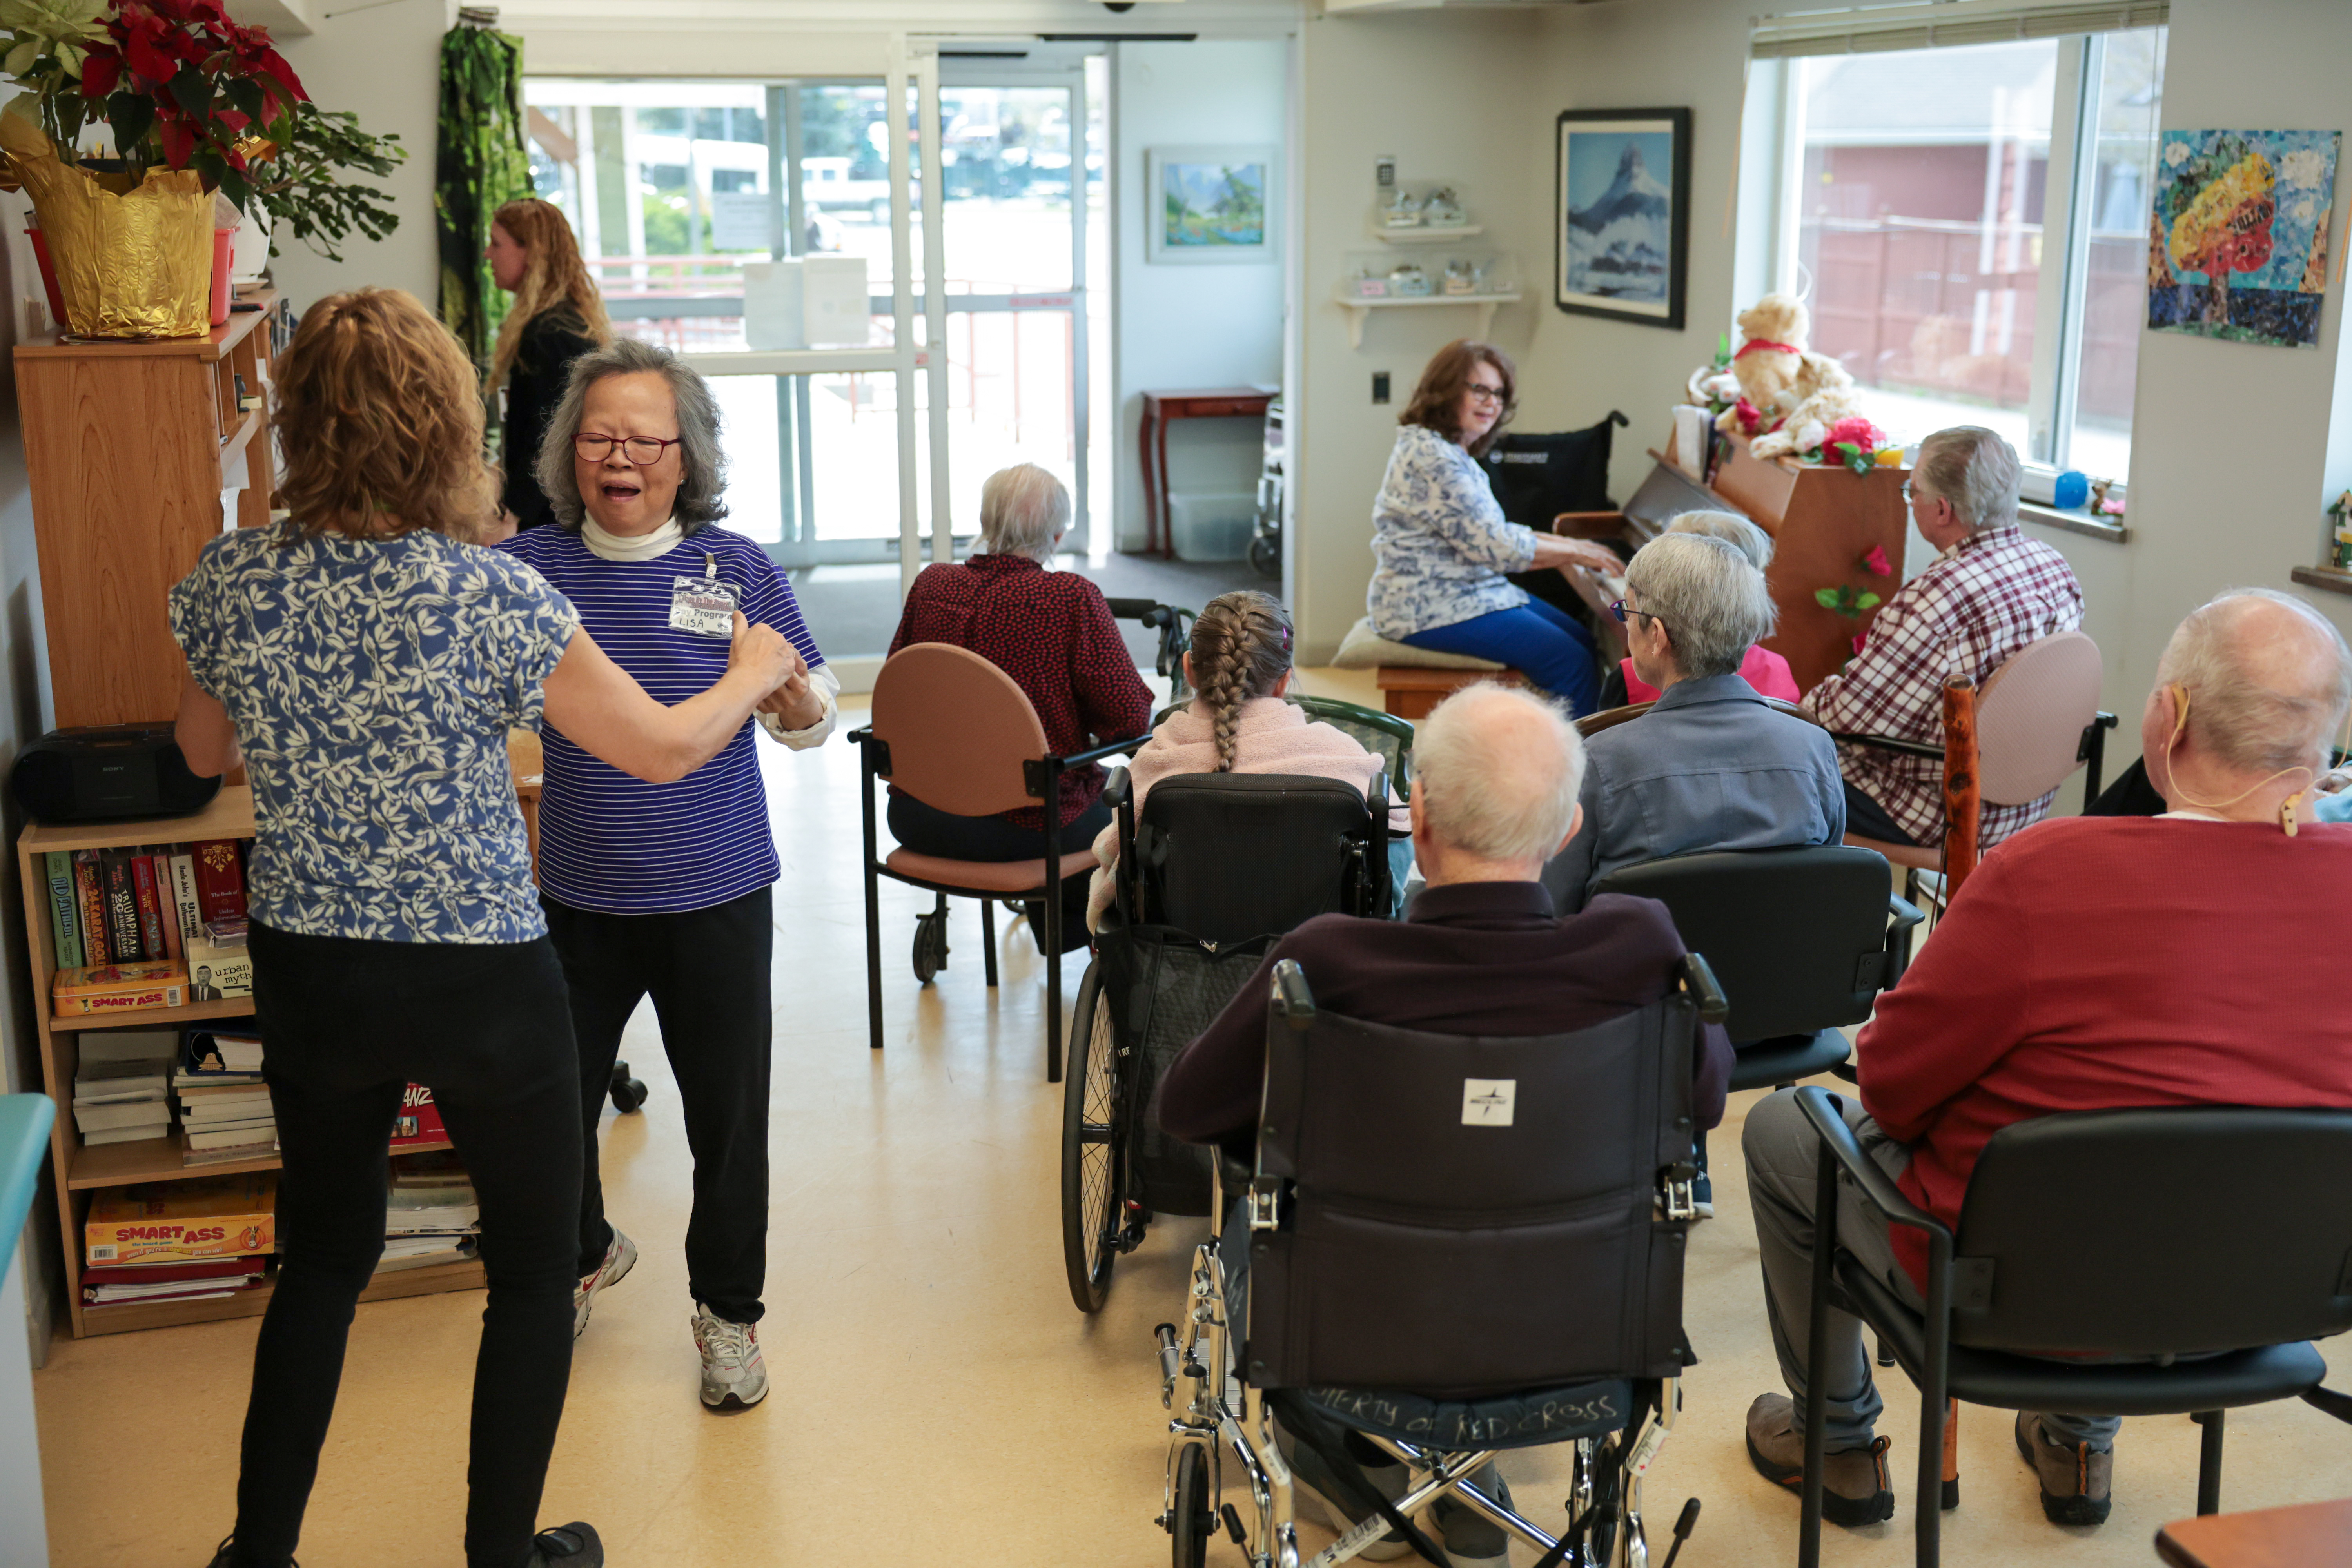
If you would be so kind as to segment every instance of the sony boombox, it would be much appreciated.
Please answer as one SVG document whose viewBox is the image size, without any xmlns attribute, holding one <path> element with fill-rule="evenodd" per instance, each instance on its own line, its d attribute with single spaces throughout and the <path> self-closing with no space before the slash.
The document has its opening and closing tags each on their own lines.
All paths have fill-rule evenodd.
<svg viewBox="0 0 2352 1568">
<path fill-rule="evenodd" d="M 219 777 L 198 777 L 191 772 L 175 740 L 173 725 L 164 723 L 52 731 L 19 753 L 9 777 L 12 793 L 29 816 L 46 823 L 188 816 L 206 805 L 222 787 Z"/>
</svg>

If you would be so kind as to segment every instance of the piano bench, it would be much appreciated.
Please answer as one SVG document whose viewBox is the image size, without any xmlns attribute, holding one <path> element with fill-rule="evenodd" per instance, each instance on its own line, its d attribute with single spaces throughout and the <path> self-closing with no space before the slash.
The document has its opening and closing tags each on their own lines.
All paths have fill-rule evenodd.
<svg viewBox="0 0 2352 1568">
<path fill-rule="evenodd" d="M 1529 684 L 1522 671 L 1507 668 L 1492 669 L 1451 668 L 1384 664 L 1376 668 L 1376 684 L 1382 693 L 1386 713 L 1414 721 L 1427 716 L 1444 698 L 1461 688 L 1482 681 L 1524 686 Z"/>
</svg>

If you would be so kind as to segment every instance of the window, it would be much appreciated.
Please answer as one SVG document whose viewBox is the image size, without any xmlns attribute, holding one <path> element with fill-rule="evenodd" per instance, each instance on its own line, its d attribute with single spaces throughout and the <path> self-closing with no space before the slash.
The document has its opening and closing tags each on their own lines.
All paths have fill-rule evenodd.
<svg viewBox="0 0 2352 1568">
<path fill-rule="evenodd" d="M 1777 286 L 1810 300 L 1815 349 L 1840 359 L 1865 389 L 1870 414 L 1896 437 L 1910 441 L 1943 426 L 1973 422 L 2002 432 L 2032 467 L 2122 479 L 2128 468 L 2137 343 L 2145 308 L 2145 252 L 2160 100 L 2166 29 L 2158 27 L 2094 35 L 1787 58 L 1778 68 L 1787 142 L 1777 216 Z"/>
</svg>

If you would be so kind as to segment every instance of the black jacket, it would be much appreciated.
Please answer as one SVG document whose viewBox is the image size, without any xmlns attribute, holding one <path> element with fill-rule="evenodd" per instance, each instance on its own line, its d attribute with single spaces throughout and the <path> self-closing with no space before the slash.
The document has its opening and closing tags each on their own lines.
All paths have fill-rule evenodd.
<svg viewBox="0 0 2352 1568">
<path fill-rule="evenodd" d="M 549 419 L 565 392 L 572 362 L 596 346 L 581 318 L 567 305 L 558 305 L 540 313 L 524 325 L 507 380 L 503 447 L 504 507 L 515 513 L 522 529 L 553 521 L 551 506 L 533 474 Z"/>
</svg>

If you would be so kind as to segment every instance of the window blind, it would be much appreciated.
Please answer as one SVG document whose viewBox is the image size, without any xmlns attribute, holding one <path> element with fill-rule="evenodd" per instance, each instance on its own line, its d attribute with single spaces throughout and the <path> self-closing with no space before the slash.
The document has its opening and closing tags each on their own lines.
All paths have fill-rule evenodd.
<svg viewBox="0 0 2352 1568">
<path fill-rule="evenodd" d="M 1904 51 L 2116 31 L 2167 25 L 2169 0 L 2071 0 L 2045 5 L 2021 5 L 2018 0 L 1950 0 L 1947 3 L 1864 6 L 1759 16 L 1752 29 L 1752 55 L 1759 58 Z"/>
</svg>

